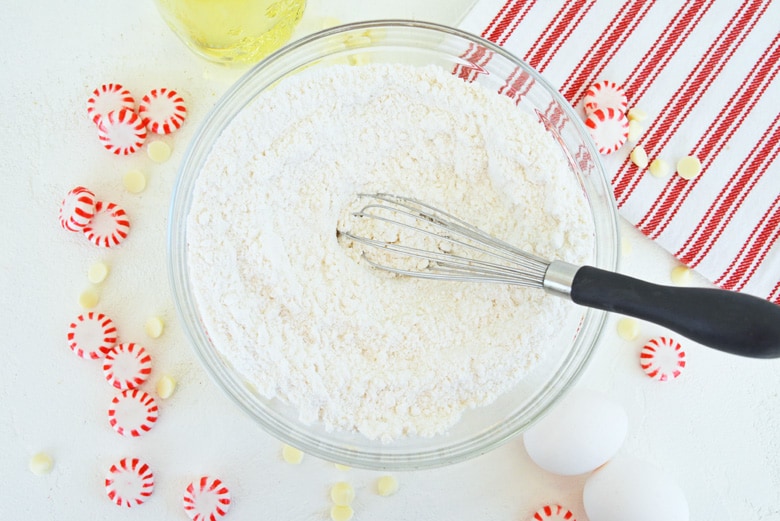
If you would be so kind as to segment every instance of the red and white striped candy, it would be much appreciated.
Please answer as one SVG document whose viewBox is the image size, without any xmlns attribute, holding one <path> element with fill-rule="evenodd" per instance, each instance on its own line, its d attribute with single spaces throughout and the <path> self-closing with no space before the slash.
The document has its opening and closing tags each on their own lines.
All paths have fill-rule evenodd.
<svg viewBox="0 0 780 521">
<path fill-rule="evenodd" d="M 183 99 L 175 90 L 164 88 L 154 89 L 144 96 L 139 104 L 139 108 L 138 113 L 142 119 L 143 123 L 149 131 L 159 134 L 169 134 L 180 128 L 186 117 L 186 107 Z"/>
<path fill-rule="evenodd" d="M 109 423 L 116 432 L 123 436 L 138 437 L 151 430 L 158 418 L 158 407 L 153 397 L 149 394 L 138 389 L 127 389 L 114 397 L 108 410 Z"/>
<path fill-rule="evenodd" d="M 59 220 L 62 227 L 67 230 L 72 231 L 80 231 L 89 224 L 94 215 L 95 209 L 95 193 L 82 186 L 77 186 L 68 192 L 60 205 L 59 214 Z"/>
<path fill-rule="evenodd" d="M 101 118 L 98 124 L 98 137 L 106 149 L 116 155 L 129 155 L 138 151 L 143 145 L 147 137 L 147 131 L 140 117 L 132 109 L 123 108 L 109 112 Z"/>
<path fill-rule="evenodd" d="M 89 312 L 78 316 L 69 326 L 67 336 L 69 348 L 78 356 L 84 359 L 101 359 L 113 348 L 117 340 L 117 331 L 112 320 L 103 313 Z"/>
<path fill-rule="evenodd" d="M 121 390 L 133 389 L 141 385 L 148 379 L 152 368 L 151 357 L 142 346 L 134 343 L 122 343 L 113 347 L 106 355 L 103 364 L 103 370 L 106 380 L 114 387 Z"/>
<path fill-rule="evenodd" d="M 603 80 L 592 85 L 586 92 L 584 99 L 584 109 L 586 114 L 590 115 L 597 109 L 606 109 L 611 108 L 626 113 L 628 108 L 628 104 L 627 97 L 623 88 L 615 82 L 607 80 Z"/>
<path fill-rule="evenodd" d="M 124 458 L 111 466 L 105 480 L 105 489 L 108 496 L 117 506 L 132 507 L 142 504 L 152 494 L 154 487 L 154 476 L 149 466 L 137 458 Z"/>
<path fill-rule="evenodd" d="M 133 111 L 135 107 L 135 100 L 130 92 L 120 84 L 116 83 L 109 83 L 100 86 L 94 90 L 87 102 L 87 110 L 89 118 L 97 125 L 100 123 L 101 119 L 110 112 L 122 109 L 127 109 Z"/>
<path fill-rule="evenodd" d="M 686 364 L 686 354 L 680 343 L 673 339 L 661 336 L 650 340 L 642 349 L 640 355 L 640 364 L 645 373 L 651 378 L 658 381 L 667 381 L 679 377 Z"/>
<path fill-rule="evenodd" d="M 119 245 L 128 235 L 130 227 L 130 223 L 124 210 L 114 203 L 99 201 L 95 205 L 95 211 L 91 221 L 88 225 L 83 228 L 83 232 L 89 241 L 98 246 L 108 248 Z"/>
<path fill-rule="evenodd" d="M 213 521 L 226 515 L 231 503 L 231 496 L 228 488 L 219 479 L 203 476 L 188 485 L 183 496 L 183 507 L 189 518 L 195 521 Z"/>
<path fill-rule="evenodd" d="M 576 521 L 572 512 L 559 505 L 546 505 L 537 511 L 532 518 L 533 521 Z"/>
<path fill-rule="evenodd" d="M 628 135 L 628 120 L 625 114 L 621 111 L 611 108 L 605 109 L 597 109 L 585 119 L 585 125 L 595 144 L 600 154 L 609 154 L 615 152 L 627 141 Z"/>
</svg>

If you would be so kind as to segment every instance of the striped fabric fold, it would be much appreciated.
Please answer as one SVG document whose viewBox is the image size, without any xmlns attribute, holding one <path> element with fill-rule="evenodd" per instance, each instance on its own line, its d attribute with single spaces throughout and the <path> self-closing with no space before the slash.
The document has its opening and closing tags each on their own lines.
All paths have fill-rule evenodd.
<svg viewBox="0 0 780 521">
<path fill-rule="evenodd" d="M 688 181 L 673 173 L 665 178 L 655 178 L 629 161 L 630 144 L 603 159 L 621 216 L 684 263 L 723 288 L 750 293 L 780 304 L 780 85 L 780 0 L 567 0 L 480 0 L 460 26 L 502 46 L 541 72 L 582 115 L 582 100 L 588 87 L 597 80 L 610 79 L 624 86 L 631 106 L 641 108 L 650 115 L 639 141 L 650 157 L 664 159 L 672 166 L 684 155 L 694 155 L 701 160 L 702 174 Z M 493 57 L 483 48 L 471 48 L 465 55 L 473 64 L 456 72 L 465 79 L 473 79 Z M 501 89 L 502 93 L 519 100 L 530 87 L 531 79 L 517 70 Z"/>
</svg>

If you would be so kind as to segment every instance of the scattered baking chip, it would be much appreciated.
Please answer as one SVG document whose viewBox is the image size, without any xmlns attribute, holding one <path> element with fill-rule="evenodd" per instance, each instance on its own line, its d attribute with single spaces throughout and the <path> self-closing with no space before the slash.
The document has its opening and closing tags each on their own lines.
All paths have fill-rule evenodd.
<svg viewBox="0 0 780 521">
<path fill-rule="evenodd" d="M 621 254 L 624 258 L 628 256 L 633 252 L 633 247 L 632 243 L 629 239 L 625 237 L 621 237 Z"/>
<path fill-rule="evenodd" d="M 670 338 L 661 336 L 650 340 L 642 349 L 640 355 L 640 364 L 645 373 L 651 378 L 658 381 L 667 381 L 679 377 L 686 364 L 686 354 L 679 342 Z"/>
<path fill-rule="evenodd" d="M 342 464 L 336 463 L 334 465 L 337 470 L 344 471 L 348 471 L 352 468 L 350 466 Z"/>
<path fill-rule="evenodd" d="M 695 156 L 685 156 L 677 162 L 677 174 L 684 179 L 689 180 L 695 178 L 701 173 L 702 167 L 700 160 Z"/>
<path fill-rule="evenodd" d="M 301 450 L 286 444 L 284 444 L 282 450 L 282 454 L 284 461 L 290 464 L 298 464 L 302 461 L 304 454 Z"/>
<path fill-rule="evenodd" d="M 600 154 L 610 154 L 616 151 L 626 142 L 628 133 L 628 121 L 623 112 L 610 108 L 605 109 L 596 109 L 585 119 L 585 125 L 595 144 Z"/>
<path fill-rule="evenodd" d="M 98 137 L 105 148 L 115 155 L 129 155 L 138 151 L 143 145 L 147 137 L 147 132 L 140 117 L 130 109 L 123 108 L 116 111 L 112 111 L 100 119 L 98 126 Z"/>
<path fill-rule="evenodd" d="M 573 514 L 570 510 L 566 509 L 560 505 L 545 505 L 535 513 L 531 519 L 534 521 L 576 521 Z"/>
<path fill-rule="evenodd" d="M 158 418 L 158 407 L 153 397 L 147 393 L 138 389 L 126 389 L 114 397 L 108 410 L 109 423 L 116 432 L 123 436 L 138 437 L 151 430 Z"/>
<path fill-rule="evenodd" d="M 203 476 L 187 485 L 182 501 L 183 507 L 188 517 L 194 521 L 214 521 L 225 516 L 231 506 L 231 495 L 229 490 L 220 479 Z"/>
<path fill-rule="evenodd" d="M 34 474 L 39 476 L 42 475 L 47 474 L 53 469 L 53 459 L 48 453 L 40 452 L 33 455 L 30 459 L 28 464 L 30 471 Z"/>
<path fill-rule="evenodd" d="M 117 463 L 111 466 L 105 480 L 105 489 L 109 498 L 118 506 L 131 507 L 142 504 L 146 499 L 150 497 L 154 489 L 154 476 L 149 466 L 137 458 L 123 458 Z"/>
<path fill-rule="evenodd" d="M 95 206 L 95 213 L 91 221 L 83 230 L 83 232 L 89 241 L 98 246 L 103 247 L 110 247 L 119 245 L 128 235 L 130 227 L 130 223 L 124 210 L 116 204 L 108 202 L 98 201 Z"/>
<path fill-rule="evenodd" d="M 168 399 L 174 392 L 176 388 L 177 383 L 175 379 L 171 376 L 166 374 L 159 378 L 156 385 L 156 391 L 159 397 L 163 399 Z"/>
<path fill-rule="evenodd" d="M 624 89 L 614 81 L 602 80 L 592 85 L 586 92 L 584 98 L 584 108 L 587 115 L 592 114 L 595 110 L 600 109 L 605 110 L 610 108 L 625 113 L 628 107 L 627 98 Z"/>
<path fill-rule="evenodd" d="M 117 83 L 110 83 L 102 85 L 94 90 L 92 94 L 87 101 L 87 110 L 89 118 L 94 124 L 99 124 L 101 119 L 110 112 L 122 109 L 134 110 L 135 106 L 135 101 L 129 90 Z"/>
<path fill-rule="evenodd" d="M 675 285 L 679 285 L 683 286 L 689 284 L 691 276 L 691 270 L 687 266 L 681 265 L 673 268 L 670 275 L 671 280 Z"/>
<path fill-rule="evenodd" d="M 651 161 L 649 165 L 649 170 L 651 174 L 655 177 L 661 178 L 666 177 L 669 173 L 670 168 L 668 164 L 664 159 L 656 158 Z"/>
<path fill-rule="evenodd" d="M 646 152 L 642 146 L 638 145 L 631 150 L 630 157 L 631 161 L 639 168 L 644 168 L 648 166 L 648 157 Z"/>
<path fill-rule="evenodd" d="M 347 505 L 333 505 L 331 509 L 330 514 L 332 521 L 348 521 L 354 516 L 354 512 L 351 506 Z"/>
<path fill-rule="evenodd" d="M 618 319 L 617 326 L 617 331 L 619 336 L 623 339 L 629 341 L 635 340 L 639 334 L 639 323 L 636 319 L 628 317 Z"/>
<path fill-rule="evenodd" d="M 145 321 L 144 327 L 146 334 L 151 338 L 159 338 L 163 334 L 164 328 L 164 322 L 160 317 L 156 316 L 152 316 Z"/>
<path fill-rule="evenodd" d="M 106 278 L 108 274 L 108 265 L 101 261 L 98 261 L 89 266 L 87 277 L 88 276 L 88 281 L 94 284 L 99 284 L 103 282 Z"/>
<path fill-rule="evenodd" d="M 88 189 L 82 186 L 77 186 L 68 192 L 60 205 L 59 214 L 60 225 L 65 229 L 71 231 L 80 231 L 89 224 L 95 213 L 95 194 Z"/>
<path fill-rule="evenodd" d="M 77 317 L 75 321 L 70 324 L 67 335 L 68 347 L 78 356 L 85 359 L 101 359 L 113 348 L 117 340 L 117 331 L 112 320 L 102 313 L 88 312 Z"/>
<path fill-rule="evenodd" d="M 104 378 L 114 387 L 121 390 L 135 389 L 147 380 L 152 370 L 152 359 L 142 345 L 130 342 L 117 344 L 106 354 L 103 363 Z"/>
<path fill-rule="evenodd" d="M 377 493 L 381 496 L 389 496 L 394 494 L 398 491 L 399 485 L 397 480 L 394 476 L 386 475 L 379 478 L 376 483 Z"/>
<path fill-rule="evenodd" d="M 144 126 L 150 131 L 157 134 L 169 134 L 180 128 L 186 117 L 187 110 L 182 97 L 175 90 L 164 88 L 153 89 L 140 100 L 138 112 Z"/>
<path fill-rule="evenodd" d="M 143 172 L 136 170 L 130 170 L 123 175 L 123 184 L 126 190 L 131 193 L 141 193 L 146 187 L 146 177 Z"/>
<path fill-rule="evenodd" d="M 353 487 L 349 482 L 339 481 L 332 486 L 331 491 L 331 498 L 334 504 L 344 506 L 351 505 L 355 497 L 355 492 Z"/>
<path fill-rule="evenodd" d="M 634 121 L 641 122 L 647 119 L 648 115 L 644 110 L 634 107 L 628 110 L 627 116 L 629 120 Z"/>
<path fill-rule="evenodd" d="M 95 290 L 90 288 L 83 291 L 79 296 L 78 302 L 81 308 L 86 310 L 95 308 L 99 302 L 99 294 Z"/>
<path fill-rule="evenodd" d="M 644 131 L 644 129 L 640 123 L 635 120 L 629 120 L 628 127 L 627 141 L 632 143 L 636 143 L 639 139 Z"/>
<path fill-rule="evenodd" d="M 147 146 L 147 155 L 153 162 L 162 163 L 168 160 L 171 155 L 171 147 L 163 141 L 159 140 L 153 140 Z"/>
</svg>

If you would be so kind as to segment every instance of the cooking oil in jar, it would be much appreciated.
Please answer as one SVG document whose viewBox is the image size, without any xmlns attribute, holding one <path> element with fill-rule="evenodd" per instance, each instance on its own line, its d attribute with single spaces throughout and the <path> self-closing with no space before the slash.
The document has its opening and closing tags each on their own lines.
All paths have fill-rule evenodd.
<svg viewBox="0 0 780 521">
<path fill-rule="evenodd" d="M 199 55 L 216 62 L 239 64 L 250 64 L 258 61 L 286 43 L 303 14 L 306 0 L 156 0 L 161 15 L 181 40 Z"/>
</svg>

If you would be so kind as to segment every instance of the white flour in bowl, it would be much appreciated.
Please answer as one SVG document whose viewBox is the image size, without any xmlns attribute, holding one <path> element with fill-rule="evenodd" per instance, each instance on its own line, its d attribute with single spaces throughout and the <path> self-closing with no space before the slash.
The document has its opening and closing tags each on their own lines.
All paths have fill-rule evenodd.
<svg viewBox="0 0 780 521">
<path fill-rule="evenodd" d="M 518 382 L 543 354 L 574 305 L 538 290 L 487 284 L 450 283 L 382 276 L 350 258 L 336 239 L 336 222 L 360 192 L 388 192 L 418 198 L 449 212 L 506 241 L 544 257 L 583 263 L 593 250 L 593 229 L 584 195 L 553 140 L 533 117 L 518 110 L 510 99 L 462 81 L 440 68 L 377 64 L 308 71 L 288 79 L 258 97 L 220 135 L 196 183 L 187 228 L 189 270 L 198 309 L 214 347 L 262 396 L 279 398 L 297 407 L 304 422 L 322 422 L 327 429 L 357 431 L 372 439 L 390 440 L 406 436 L 430 436 L 446 432 L 468 408 L 486 405 Z"/>
</svg>

